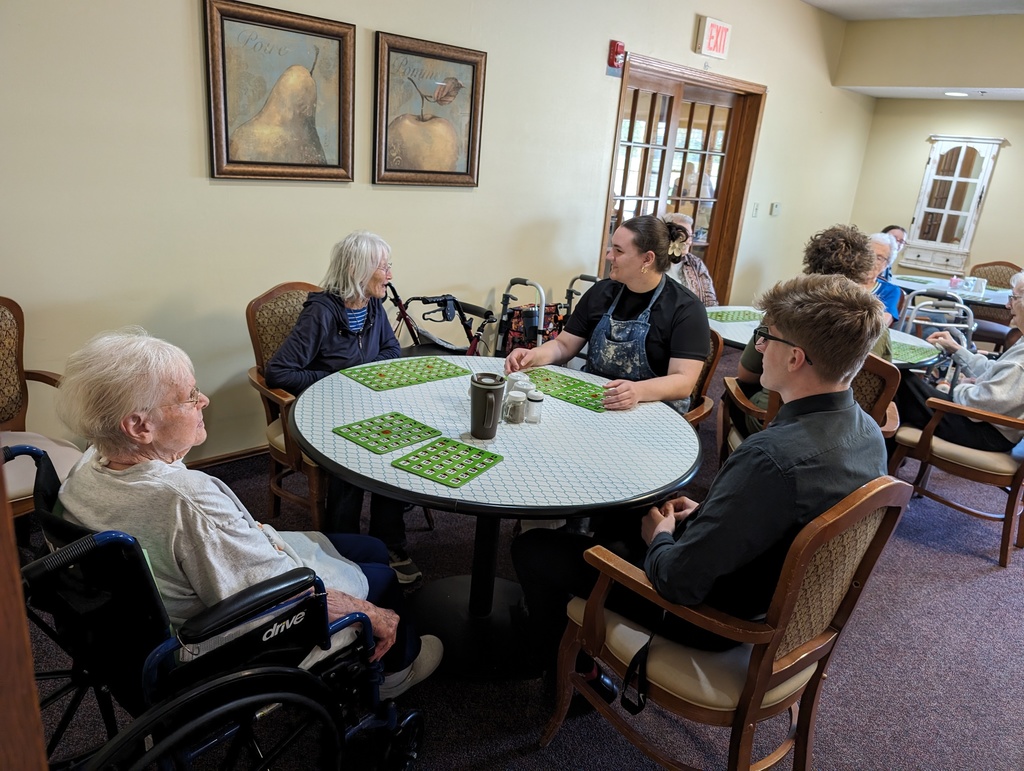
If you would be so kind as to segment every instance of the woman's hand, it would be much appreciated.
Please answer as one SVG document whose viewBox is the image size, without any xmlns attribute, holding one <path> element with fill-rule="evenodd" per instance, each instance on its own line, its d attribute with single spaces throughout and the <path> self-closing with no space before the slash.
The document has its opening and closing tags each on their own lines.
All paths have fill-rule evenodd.
<svg viewBox="0 0 1024 771">
<path fill-rule="evenodd" d="M 611 410 L 625 410 L 630 409 L 639 403 L 640 397 L 636 382 L 618 379 L 604 384 L 605 391 L 602 403 L 605 408 Z"/>
<path fill-rule="evenodd" d="M 517 348 L 510 352 L 507 356 L 505 360 L 504 370 L 506 375 L 510 373 L 537 366 L 534 361 L 537 357 L 538 348 L 531 349 L 521 348 Z"/>
<path fill-rule="evenodd" d="M 333 621 L 354 612 L 362 612 L 369 618 L 376 643 L 373 655 L 370 660 L 377 661 L 393 646 L 396 640 L 399 617 L 395 611 L 379 607 L 365 600 L 360 600 L 345 593 L 333 590 L 327 590 L 327 602 L 329 619 Z"/>
<path fill-rule="evenodd" d="M 949 331 L 945 330 L 941 330 L 933 333 L 926 338 L 926 341 L 941 348 L 948 353 L 954 353 L 962 347 L 959 342 L 955 339 Z"/>
</svg>

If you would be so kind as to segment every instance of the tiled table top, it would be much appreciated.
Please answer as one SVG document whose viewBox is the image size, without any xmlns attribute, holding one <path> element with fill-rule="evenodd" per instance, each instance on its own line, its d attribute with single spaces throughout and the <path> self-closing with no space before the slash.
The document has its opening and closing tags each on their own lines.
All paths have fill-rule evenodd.
<svg viewBox="0 0 1024 771">
<path fill-rule="evenodd" d="M 541 424 L 500 424 L 494 440 L 483 442 L 469 435 L 469 375 L 377 392 L 337 373 L 309 387 L 297 400 L 291 413 L 299 441 L 311 457 L 351 482 L 373 491 L 444 510 L 527 518 L 585 515 L 589 509 L 628 508 L 661 500 L 690 479 L 700 463 L 700 443 L 694 430 L 680 415 L 662 403 L 645 403 L 631 410 L 596 413 L 553 398 L 545 398 Z M 450 488 L 391 466 L 391 461 L 419 447 L 419 443 L 381 456 L 333 433 L 332 428 L 394 410 L 441 430 L 442 434 L 505 456 L 502 462 L 460 488 Z M 503 372 L 503 359 L 486 357 L 442 357 L 474 371 Z M 554 368 L 574 377 L 602 383 L 607 379 L 565 368 Z"/>
</svg>

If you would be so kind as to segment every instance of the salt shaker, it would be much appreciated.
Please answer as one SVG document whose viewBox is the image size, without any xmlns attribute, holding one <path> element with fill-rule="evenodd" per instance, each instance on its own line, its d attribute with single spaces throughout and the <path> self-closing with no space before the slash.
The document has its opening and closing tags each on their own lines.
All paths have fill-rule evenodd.
<svg viewBox="0 0 1024 771">
<path fill-rule="evenodd" d="M 535 390 L 535 385 L 528 379 L 521 379 L 514 383 L 512 388 L 512 392 L 518 391 L 523 393 L 526 397 L 531 391 Z"/>
<path fill-rule="evenodd" d="M 520 424 L 524 422 L 525 418 L 527 395 L 519 391 L 513 391 L 508 396 L 506 401 L 504 417 L 506 422 L 510 424 Z"/>
<path fill-rule="evenodd" d="M 523 380 L 528 380 L 528 374 L 524 372 L 511 372 L 506 377 L 506 386 L 504 396 L 506 399 L 514 389 L 516 383 Z"/>
<path fill-rule="evenodd" d="M 544 397 L 543 393 L 538 390 L 531 390 L 527 396 L 527 400 L 525 418 L 525 422 L 535 424 L 541 422 L 541 414 L 543 405 Z"/>
</svg>

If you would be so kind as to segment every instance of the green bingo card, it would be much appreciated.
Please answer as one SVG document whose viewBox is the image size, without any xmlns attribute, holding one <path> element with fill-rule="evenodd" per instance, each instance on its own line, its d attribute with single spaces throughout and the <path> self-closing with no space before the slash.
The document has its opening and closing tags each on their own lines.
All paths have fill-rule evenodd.
<svg viewBox="0 0 1024 771">
<path fill-rule="evenodd" d="M 461 487 L 503 460 L 503 456 L 448 438 L 441 438 L 418 449 L 414 452 L 392 461 L 391 465 L 427 479 L 432 480 L 453 488 Z"/>
<path fill-rule="evenodd" d="M 730 322 L 743 322 L 760 321 L 762 317 L 762 313 L 751 310 L 708 310 L 707 315 L 708 319 L 723 323 Z"/>
<path fill-rule="evenodd" d="M 916 363 L 936 358 L 939 353 L 935 347 L 927 346 L 920 346 L 903 342 L 892 341 L 891 345 L 893 358 L 900 361 L 912 363 Z"/>
<path fill-rule="evenodd" d="M 384 454 L 420 441 L 433 438 L 441 435 L 441 431 L 412 419 L 398 412 L 391 412 L 335 428 L 333 432 L 377 454 Z"/>
<path fill-rule="evenodd" d="M 598 412 L 606 411 L 602 403 L 604 392 L 602 385 L 597 384 L 542 368 L 533 370 L 528 373 L 531 381 L 545 394 L 557 399 Z"/>
<path fill-rule="evenodd" d="M 375 391 L 383 391 L 470 374 L 469 370 L 436 357 L 411 357 L 391 361 L 371 366 L 340 370 L 342 374 Z"/>
</svg>

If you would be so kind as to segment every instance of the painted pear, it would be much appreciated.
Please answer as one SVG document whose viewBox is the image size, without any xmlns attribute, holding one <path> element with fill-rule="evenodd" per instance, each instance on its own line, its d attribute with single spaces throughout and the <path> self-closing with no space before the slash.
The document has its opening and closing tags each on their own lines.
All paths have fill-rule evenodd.
<svg viewBox="0 0 1024 771">
<path fill-rule="evenodd" d="M 229 159 L 238 162 L 260 162 L 317 165 L 326 165 L 326 157 L 315 124 L 317 100 L 317 88 L 310 71 L 300 65 L 293 65 L 286 69 L 276 82 L 260 112 L 233 132 L 229 142 Z"/>
</svg>

